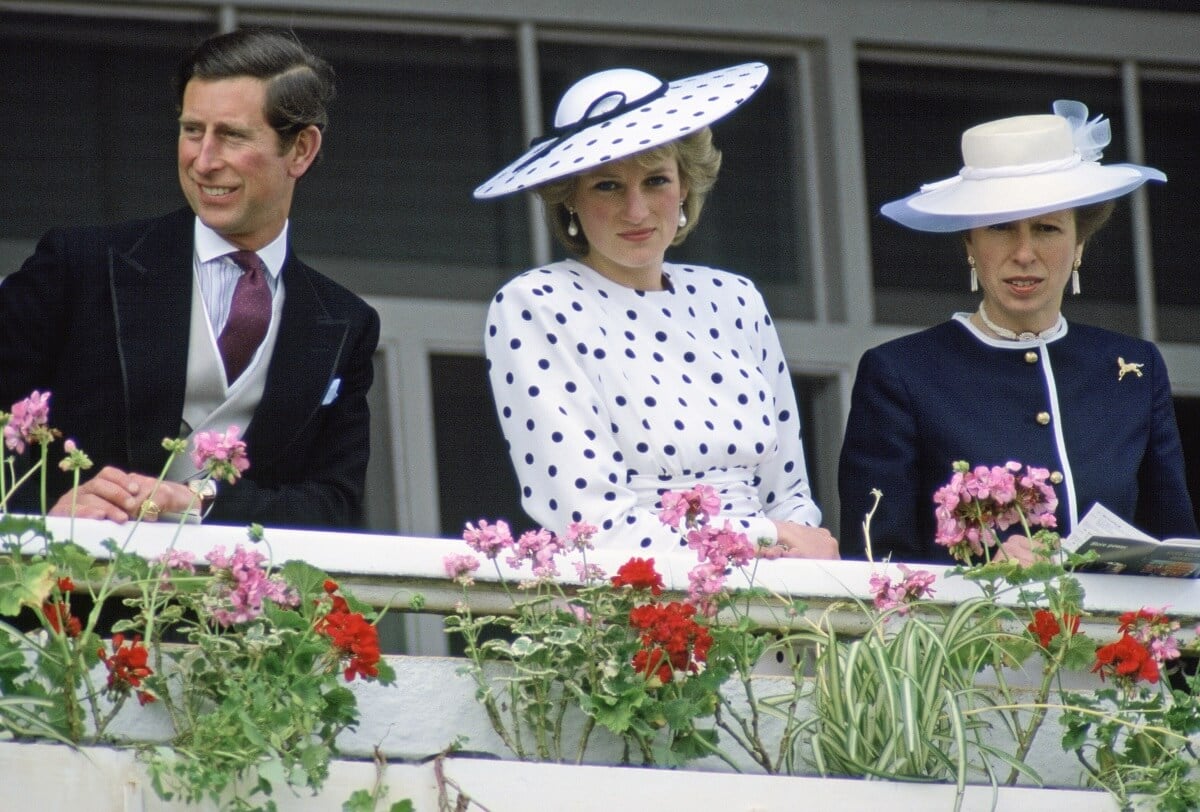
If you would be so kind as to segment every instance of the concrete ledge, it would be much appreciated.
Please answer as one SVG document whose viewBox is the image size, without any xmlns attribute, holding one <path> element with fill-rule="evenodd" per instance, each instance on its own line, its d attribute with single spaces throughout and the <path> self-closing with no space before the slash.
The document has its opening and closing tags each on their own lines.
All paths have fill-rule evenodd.
<svg viewBox="0 0 1200 812">
<path fill-rule="evenodd" d="M 565 810 L 591 812 L 644 808 L 722 810 L 733 812 L 790 812 L 798 808 L 876 812 L 882 807 L 897 809 L 954 809 L 955 791 L 953 786 L 794 777 L 774 777 L 594 766 L 567 766 L 454 758 L 441 763 L 451 810 L 462 792 L 491 812 L 529 812 L 533 810 Z M 57 745 L 0 743 L 0 785 L 11 799 L 19 795 L 21 808 L 50 810 L 85 809 L 94 812 L 216 812 L 211 802 L 195 806 L 158 800 L 134 752 L 103 748 L 72 749 Z M 315 796 L 275 795 L 280 812 L 326 812 L 338 808 L 355 790 L 372 788 L 378 779 L 388 788 L 378 808 L 409 798 L 418 812 L 438 810 L 439 791 L 434 763 L 377 765 L 366 761 L 334 761 L 323 791 Z M 967 787 L 962 809 L 1024 812 L 1115 812 L 1117 807 L 1106 794 L 1086 791 Z"/>
</svg>

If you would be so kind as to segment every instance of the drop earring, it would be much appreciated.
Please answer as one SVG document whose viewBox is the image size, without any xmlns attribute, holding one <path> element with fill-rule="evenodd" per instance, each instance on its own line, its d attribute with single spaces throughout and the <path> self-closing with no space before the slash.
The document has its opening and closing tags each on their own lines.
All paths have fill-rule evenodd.
<svg viewBox="0 0 1200 812">
<path fill-rule="evenodd" d="M 1081 291 L 1079 269 L 1081 265 L 1081 257 L 1077 257 L 1074 263 L 1072 273 L 1072 294 L 1078 296 Z"/>
<path fill-rule="evenodd" d="M 967 260 L 970 267 L 970 292 L 978 292 L 979 288 L 979 283 L 976 268 L 976 263 L 974 257 L 968 254 Z"/>
<path fill-rule="evenodd" d="M 683 203 L 681 201 L 678 222 L 679 229 L 686 226 L 688 222 L 688 219 L 683 207 Z"/>
<path fill-rule="evenodd" d="M 572 237 L 578 236 L 579 232 L 579 226 L 576 221 L 575 216 L 575 211 L 568 208 L 569 216 L 568 223 L 566 229 L 567 234 Z"/>
</svg>

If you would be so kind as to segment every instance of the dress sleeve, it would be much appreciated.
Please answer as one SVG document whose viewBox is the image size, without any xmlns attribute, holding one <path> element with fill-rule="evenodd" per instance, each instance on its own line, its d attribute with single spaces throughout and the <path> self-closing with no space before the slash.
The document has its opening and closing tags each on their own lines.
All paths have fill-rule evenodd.
<svg viewBox="0 0 1200 812">
<path fill-rule="evenodd" d="M 530 272 L 512 281 L 497 295 L 489 309 L 485 337 L 490 382 L 502 428 L 522 491 L 522 506 L 541 526 L 562 535 L 572 522 L 583 521 L 600 528 L 594 544 L 611 549 L 673 549 L 681 544 L 677 532 L 663 525 L 652 510 L 637 507 L 637 496 L 627 485 L 627 466 L 601 393 L 589 369 L 603 369 L 604 348 L 587 344 L 594 316 L 566 305 L 538 284 L 537 272 Z"/>
<path fill-rule="evenodd" d="M 1138 474 L 1138 499 L 1136 511 L 1136 523 L 1155 536 L 1162 537 L 1180 536 L 1193 538 L 1199 535 L 1188 488 L 1181 442 L 1176 420 L 1166 364 L 1158 349 L 1151 344 L 1153 391 L 1153 399 L 1147 446 Z"/>
<path fill-rule="evenodd" d="M 760 499 L 768 519 L 793 522 L 814 527 L 821 524 L 822 514 L 811 494 L 802 439 L 801 419 L 791 377 L 775 327 L 760 297 L 761 313 L 755 324 L 759 337 L 760 369 L 771 390 L 774 408 L 773 420 L 777 436 L 778 452 L 764 458 L 757 471 Z M 774 525 L 769 520 L 758 534 L 774 540 L 777 535 Z"/>
<path fill-rule="evenodd" d="M 889 369 L 885 355 L 878 350 L 869 350 L 861 359 L 852 393 L 851 406 L 839 464 L 839 492 L 841 507 L 840 541 L 842 558 L 865 559 L 864 519 L 874 504 L 873 489 L 881 490 L 882 498 L 870 524 L 872 556 L 878 562 L 890 553 L 896 561 L 927 560 L 928 553 L 918 548 L 915 533 L 919 500 L 917 477 L 920 439 L 911 399 L 901 378 Z"/>
</svg>

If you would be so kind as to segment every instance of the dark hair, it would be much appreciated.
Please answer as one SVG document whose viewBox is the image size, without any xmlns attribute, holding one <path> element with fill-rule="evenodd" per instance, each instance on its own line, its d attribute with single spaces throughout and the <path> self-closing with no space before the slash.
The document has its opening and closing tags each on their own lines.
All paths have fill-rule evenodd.
<svg viewBox="0 0 1200 812">
<path fill-rule="evenodd" d="M 650 167 L 669 157 L 676 158 L 680 183 L 688 189 L 682 205 L 688 220 L 687 225 L 679 228 L 671 245 L 680 245 L 697 225 L 706 198 L 716 181 L 721 164 L 721 153 L 713 144 L 711 129 L 706 127 L 679 139 L 628 157 L 644 167 Z M 579 256 L 586 255 L 590 246 L 582 229 L 573 237 L 567 230 L 577 182 L 582 173 L 576 173 L 555 181 L 551 181 L 533 189 L 542 199 L 546 222 L 555 238 L 570 251 Z"/>
<path fill-rule="evenodd" d="M 289 149 L 301 131 L 313 125 L 323 132 L 328 123 L 327 106 L 335 94 L 333 69 L 328 63 L 311 52 L 290 33 L 263 29 L 243 29 L 211 37 L 202 42 L 179 67 L 176 78 L 177 105 L 181 111 L 185 88 L 193 78 L 213 80 L 250 76 L 267 82 L 264 118 L 279 135 L 281 152 Z"/>
<path fill-rule="evenodd" d="M 1116 200 L 1108 200 L 1100 203 L 1081 206 L 1075 209 L 1076 240 L 1078 245 L 1084 243 L 1097 233 L 1108 221 L 1115 209 L 1116 205 Z"/>
<path fill-rule="evenodd" d="M 1115 210 L 1117 203 L 1115 199 L 1110 199 L 1102 202 L 1080 206 L 1072 210 L 1074 215 L 1077 245 L 1082 245 L 1092 238 L 1107 222 Z M 970 229 L 960 232 L 963 241 L 969 245 L 970 239 Z"/>
</svg>

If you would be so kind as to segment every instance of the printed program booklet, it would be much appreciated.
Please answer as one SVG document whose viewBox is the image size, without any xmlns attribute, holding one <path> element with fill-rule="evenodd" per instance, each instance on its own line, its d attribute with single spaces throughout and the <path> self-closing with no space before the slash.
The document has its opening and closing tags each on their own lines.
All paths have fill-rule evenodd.
<svg viewBox="0 0 1200 812">
<path fill-rule="evenodd" d="M 1096 504 L 1084 516 L 1073 531 L 1061 544 L 1065 550 L 1081 554 L 1094 550 L 1100 559 L 1082 570 L 1093 572 L 1134 574 L 1182 578 L 1200 578 L 1200 539 L 1176 538 L 1158 540 L 1133 526 L 1100 504 Z"/>
</svg>

